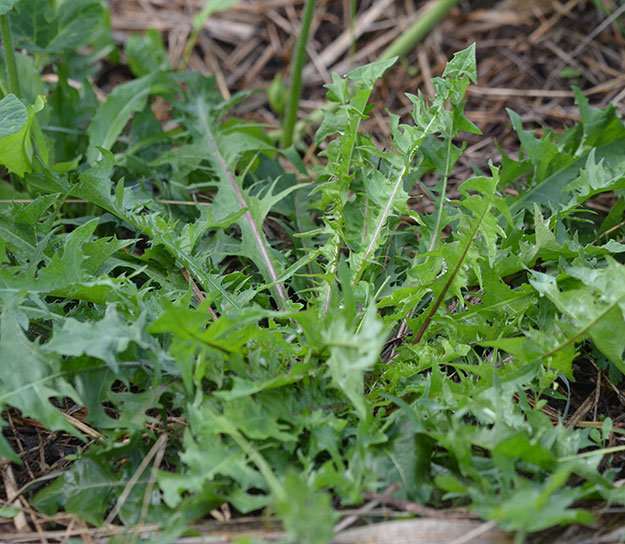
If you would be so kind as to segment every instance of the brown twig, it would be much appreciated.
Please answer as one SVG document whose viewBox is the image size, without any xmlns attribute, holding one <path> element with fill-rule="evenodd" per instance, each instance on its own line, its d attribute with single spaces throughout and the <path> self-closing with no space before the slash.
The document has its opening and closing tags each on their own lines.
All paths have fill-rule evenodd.
<svg viewBox="0 0 625 544">
<path fill-rule="evenodd" d="M 108 515 L 104 522 L 105 525 L 110 525 L 117 516 L 123 505 L 128 498 L 132 490 L 138 482 L 141 476 L 151 461 L 167 441 L 167 434 L 164 433 L 157 439 L 148 452 L 133 475 L 129 480 L 124 488 L 111 512 Z"/>
<path fill-rule="evenodd" d="M 189 274 L 187 270 L 183 268 L 181 271 L 182 275 L 192 288 L 193 291 L 202 303 L 205 299 L 205 297 L 193 279 Z M 208 309 L 211 314 L 214 322 L 218 319 L 218 317 L 210 305 Z"/>
</svg>

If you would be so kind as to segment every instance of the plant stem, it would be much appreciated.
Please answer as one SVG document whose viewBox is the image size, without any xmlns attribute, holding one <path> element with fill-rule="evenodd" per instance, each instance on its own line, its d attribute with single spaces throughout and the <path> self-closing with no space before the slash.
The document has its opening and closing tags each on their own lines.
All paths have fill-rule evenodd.
<svg viewBox="0 0 625 544">
<path fill-rule="evenodd" d="M 460 0 L 436 0 L 427 7 L 425 12 L 421 18 L 411 27 L 395 40 L 376 60 L 386 60 L 392 56 L 404 54 L 418 42 L 424 38 L 427 34 L 447 13 Z M 323 110 L 332 107 L 332 112 L 336 107 L 335 103 L 326 103 L 324 106 L 313 111 L 304 119 L 295 123 L 295 115 L 293 121 L 295 128 L 295 134 L 301 134 L 307 125 L 320 123 L 323 118 Z M 282 133 L 286 133 L 286 122 Z"/>
<path fill-rule="evenodd" d="M 393 200 L 403 181 L 408 169 L 408 165 L 404 165 L 397 177 L 390 196 L 387 200 L 386 205 L 381 215 L 377 221 L 376 229 L 366 250 L 361 264 L 356 275 L 356 282 L 359 282 L 361 278 L 370 256 L 374 251 L 377 243 L 387 219 L 393 207 Z"/>
<path fill-rule="evenodd" d="M 350 70 L 353 65 L 353 61 L 356 50 L 356 44 L 355 23 L 357 7 L 356 4 L 356 0 L 350 0 L 349 27 L 350 35 L 349 60 L 349 64 Z"/>
<path fill-rule="evenodd" d="M 9 92 L 15 94 L 18 98 L 20 97 L 19 82 L 18 78 L 11 30 L 8 15 L 7 13 L 0 16 L 0 29 L 2 41 L 4 48 L 7 76 L 8 88 Z"/>
<path fill-rule="evenodd" d="M 208 126 L 204 119 L 202 119 L 204 130 L 217 161 L 223 172 L 228 179 L 239 203 L 242 208 L 246 209 L 244 216 L 248 224 L 266 269 L 266 273 L 273 284 L 278 297 L 278 302 L 286 311 L 288 298 L 282 284 L 278 279 L 269 251 L 265 244 L 264 238 L 256 224 L 241 190 L 233 174 L 226 163 Z"/>
<path fill-rule="evenodd" d="M 301 93 L 302 81 L 302 74 L 304 63 L 309 30 L 311 25 L 315 4 L 315 0 L 306 0 L 302 17 L 301 26 L 295 53 L 291 67 L 291 90 L 287 106 L 285 119 L 283 124 L 282 147 L 287 149 L 293 142 L 293 134 L 298 112 Z"/>
<path fill-rule="evenodd" d="M 480 217 L 474 222 L 474 226 L 469 236 L 462 253 L 456 265 L 450 274 L 448 279 L 428 313 L 421 327 L 417 333 L 413 342 L 415 344 L 419 343 L 422 337 L 426 331 L 433 317 L 441 304 L 444 300 L 453 281 L 463 264 L 464 260 L 468 253 L 469 249 L 479 230 L 481 224 L 490 209 L 490 204 L 484 210 Z"/>
<path fill-rule="evenodd" d="M 453 123 L 450 127 L 450 132 L 447 137 L 448 138 L 445 171 L 442 182 L 442 185 L 440 193 L 436 219 L 431 241 L 428 249 L 429 253 L 435 249 L 439 233 L 443 210 L 446 197 L 447 185 L 450 173 L 449 169 L 450 165 L 451 149 L 453 137 L 452 135 L 453 127 Z"/>
<path fill-rule="evenodd" d="M 192 52 L 197 42 L 199 34 L 200 29 L 194 27 L 185 45 L 177 67 L 176 68 L 178 71 L 183 72 L 187 66 Z"/>
<path fill-rule="evenodd" d="M 377 60 L 385 60 L 397 56 L 401 56 L 405 54 L 413 48 L 415 44 L 422 40 L 439 21 L 443 19 L 450 10 L 457 4 L 459 0 L 433 0 L 425 9 L 423 15 L 417 19 L 417 21 L 405 31 L 384 50 Z"/>
</svg>

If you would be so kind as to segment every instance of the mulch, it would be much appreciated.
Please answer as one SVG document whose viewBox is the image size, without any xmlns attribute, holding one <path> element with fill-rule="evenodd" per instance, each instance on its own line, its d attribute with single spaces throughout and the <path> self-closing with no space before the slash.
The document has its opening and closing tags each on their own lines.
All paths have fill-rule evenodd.
<svg viewBox="0 0 625 544">
<path fill-rule="evenodd" d="M 481 129 L 483 136 L 466 135 L 467 147 L 450 180 L 450 192 L 477 169 L 486 170 L 489 160 L 498 163 L 497 143 L 511 156 L 517 156 L 519 145 L 506 112 L 507 107 L 519 113 L 526 127 L 539 131 L 548 126 L 557 133 L 579 119 L 570 86 L 580 87 L 595 107 L 614 105 L 621 116 L 625 114 L 625 3 L 614 0 L 501 0 L 462 0 L 437 27 L 378 83 L 373 98 L 377 104 L 365 126 L 379 146 L 390 147 L 386 109 L 406 118 L 413 106 L 403 93 L 433 95 L 431 78 L 440 75 L 454 52 L 477 42 L 478 85 L 469 87 L 465 115 Z M 214 14 L 206 23 L 189 58 L 185 58 L 185 46 L 192 31 L 192 17 L 202 8 L 205 0 L 110 0 L 115 41 L 121 46 L 130 34 L 154 28 L 163 33 L 171 63 L 216 77 L 217 85 L 224 97 L 241 90 L 266 89 L 279 73 L 288 81 L 290 60 L 298 32 L 303 0 L 243 0 L 226 12 Z M 375 60 L 386 47 L 421 15 L 425 2 L 412 0 L 366 0 L 357 2 L 356 15 L 350 24 L 350 0 L 318 0 L 311 29 L 300 112 L 301 119 L 324 105 L 325 88 L 333 71 L 343 74 L 355 67 Z M 70 537 L 98 543 L 125 530 L 118 528 L 92 529 L 76 518 L 64 514 L 48 518 L 29 509 L 27 484 L 45 478 L 66 465 L 65 455 L 74 451 L 75 442 L 59 433 L 49 433 L 38 424 L 13 414 L 6 436 L 24 459 L 24 466 L 0 465 L 5 492 L 20 493 L 24 512 L 18 518 L 0 521 L 0 539 L 5 542 L 61 542 Z M 354 511 L 345 513 L 344 531 L 337 542 L 408 542 L 510 542 L 508 536 L 466 514 L 460 521 L 455 512 L 433 514 L 428 508 L 379 496 Z M 623 395 L 590 364 L 572 391 L 572 410 L 577 421 L 597 420 L 598 414 L 612 417 L 616 426 L 625 424 Z M 597 508 L 597 526 L 556 529 L 532 537 L 534 542 L 559 542 L 563 543 L 620 542 L 625 534 L 623 509 Z M 268 518 L 229 519 L 229 512 L 213 511 L 214 520 L 197 526 L 207 542 L 234 542 L 236 529 L 264 541 L 274 541 L 282 535 Z M 349 525 L 375 520 L 388 520 L 415 513 L 425 521 L 436 519 L 442 532 L 435 534 L 415 525 L 403 534 L 400 528 L 349 534 Z M 268 105 L 265 93 L 256 93 L 243 103 L 236 114 L 276 128 L 280 121 Z M 130 77 L 127 67 L 108 65 L 97 81 L 104 92 Z M 305 157 L 312 156 L 314 127 L 310 127 L 302 143 Z M 432 208 L 426 197 L 418 201 L 425 212 Z M 452 528 L 471 523 L 459 537 Z M 473 539 L 462 538 L 467 532 L 475 534 Z M 429 540 L 417 539 L 423 533 Z"/>
<path fill-rule="evenodd" d="M 385 109 L 405 117 L 413 107 L 404 92 L 433 95 L 431 78 L 440 75 L 453 53 L 477 42 L 478 86 L 469 87 L 466 114 L 482 131 L 484 136 L 467 135 L 468 146 L 453 175 L 459 182 L 471 175 L 473 165 L 481 169 L 499 157 L 495 142 L 510 154 L 518 149 L 517 139 L 511 128 L 506 108 L 516 111 L 529 129 L 549 126 L 557 131 L 579 119 L 570 86 L 580 87 L 597 108 L 612 103 L 625 114 L 625 16 L 611 21 L 590 1 L 573 0 L 563 3 L 553 0 L 461 1 L 421 44 L 392 68 L 377 87 L 373 100 L 378 104 L 366 127 L 381 146 L 389 142 L 389 133 Z M 219 89 L 225 97 L 239 90 L 266 89 L 278 73 L 288 81 L 289 64 L 298 29 L 303 0 L 243 0 L 228 11 L 210 17 L 187 64 L 205 75 L 215 75 Z M 301 117 L 324 105 L 325 83 L 331 82 L 331 72 L 346 74 L 351 68 L 376 60 L 381 52 L 421 15 L 425 3 L 412 0 L 372 0 L 358 2 L 356 16 L 350 24 L 350 0 L 318 0 L 311 28 L 301 107 Z M 111 5 L 115 39 L 121 44 L 131 33 L 156 28 L 165 34 L 171 63 L 178 67 L 183 59 L 183 50 L 192 30 L 191 16 L 200 10 L 203 0 L 112 0 Z M 249 99 L 237 113 L 276 127 L 279 120 L 268 105 L 264 92 Z M 596 0 L 608 9 L 612 0 Z"/>
</svg>

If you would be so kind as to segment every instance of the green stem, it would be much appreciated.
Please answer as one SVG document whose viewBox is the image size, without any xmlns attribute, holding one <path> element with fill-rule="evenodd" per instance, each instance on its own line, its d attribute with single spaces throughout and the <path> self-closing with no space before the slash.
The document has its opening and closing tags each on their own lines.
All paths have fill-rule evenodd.
<svg viewBox="0 0 625 544">
<path fill-rule="evenodd" d="M 442 182 L 442 185 L 440 193 L 436 219 L 431 241 L 428 250 L 429 253 L 435 249 L 439 233 L 443 210 L 446 197 L 447 184 L 450 173 L 451 149 L 453 137 L 453 132 L 454 124 L 452 123 L 449 129 L 449 133 L 447 136 L 447 149 L 445 171 Z"/>
<path fill-rule="evenodd" d="M 302 17 L 301 26 L 294 57 L 291 68 L 291 88 L 283 126 L 282 147 L 287 149 L 293 142 L 293 134 L 298 112 L 301 93 L 302 81 L 302 74 L 305 58 L 308 35 L 312 20 L 315 4 L 315 0 L 306 0 Z"/>
<path fill-rule="evenodd" d="M 353 60 L 355 55 L 356 49 L 355 21 L 357 8 L 356 4 L 356 0 L 350 0 L 349 27 L 350 36 L 349 59 L 349 63 L 350 71 L 353 64 Z"/>
<path fill-rule="evenodd" d="M 15 94 L 18 98 L 20 97 L 19 82 L 18 78 L 11 30 L 7 13 L 0 16 L 0 29 L 2 41 L 4 48 L 5 58 L 7 73 L 8 88 L 9 92 Z"/>
<path fill-rule="evenodd" d="M 433 0 L 425 9 L 423 15 L 419 17 L 417 21 L 405 31 L 384 50 L 377 60 L 386 60 L 395 56 L 401 56 L 407 53 L 413 48 L 415 44 L 422 40 L 438 22 L 442 20 L 446 15 L 460 0 Z"/>
<path fill-rule="evenodd" d="M 387 60 L 393 56 L 405 54 L 412 47 L 426 36 L 429 31 L 447 14 L 449 10 L 459 2 L 459 0 L 434 0 L 426 10 L 422 17 L 411 27 L 395 40 L 376 60 Z M 311 124 L 317 124 L 321 122 L 324 114 L 323 109 L 327 109 L 328 105 L 336 107 L 335 103 L 326 104 L 321 108 L 317 109 L 312 112 L 304 119 L 295 123 L 295 137 L 303 133 L 306 127 Z M 283 133 L 286 133 L 286 124 Z"/>
<path fill-rule="evenodd" d="M 180 60 L 176 69 L 181 72 L 184 71 L 189 61 L 190 57 L 197 42 L 199 35 L 200 28 L 193 28 L 191 33 L 185 44 Z"/>
</svg>

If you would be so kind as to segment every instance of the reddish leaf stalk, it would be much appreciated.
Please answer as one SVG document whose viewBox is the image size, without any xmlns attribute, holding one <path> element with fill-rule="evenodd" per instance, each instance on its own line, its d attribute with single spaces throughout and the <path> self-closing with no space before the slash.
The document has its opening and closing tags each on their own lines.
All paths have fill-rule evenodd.
<svg viewBox="0 0 625 544">
<path fill-rule="evenodd" d="M 387 365 L 393 364 L 393 360 L 397 352 L 397 348 L 398 342 L 404 335 L 406 331 L 407 327 L 407 322 L 413 314 L 414 308 L 409 311 L 409 312 L 405 318 L 403 319 L 396 335 L 393 339 L 393 345 L 386 361 L 385 361 Z"/>
<path fill-rule="evenodd" d="M 246 208 L 245 217 L 252 231 L 254 238 L 259 249 L 268 274 L 274 286 L 283 309 L 286 309 L 287 296 L 281 282 L 279 282 L 274 266 L 263 240 L 263 238 L 257 227 L 239 186 L 237 182 L 218 149 L 216 142 L 211 132 L 205 124 L 205 130 L 210 144 L 220 166 L 227 176 L 242 208 Z"/>
<path fill-rule="evenodd" d="M 193 291 L 200 301 L 201 302 L 205 301 L 205 297 L 193 279 L 189 274 L 187 270 L 183 268 L 181 271 L 182 275 L 192 288 Z M 218 318 L 213 309 L 209 305 L 208 309 L 211 314 L 214 322 L 218 319 Z"/>
<path fill-rule="evenodd" d="M 413 342 L 415 344 L 419 342 L 427 329 L 432 319 L 445 297 L 453 281 L 461 267 L 472 243 L 479 229 L 479 227 L 485 215 L 489 210 L 491 206 L 487 206 L 479 219 L 476 223 L 467 243 L 456 265 L 450 275 L 441 292 L 432 306 L 426 317 Z"/>
</svg>

